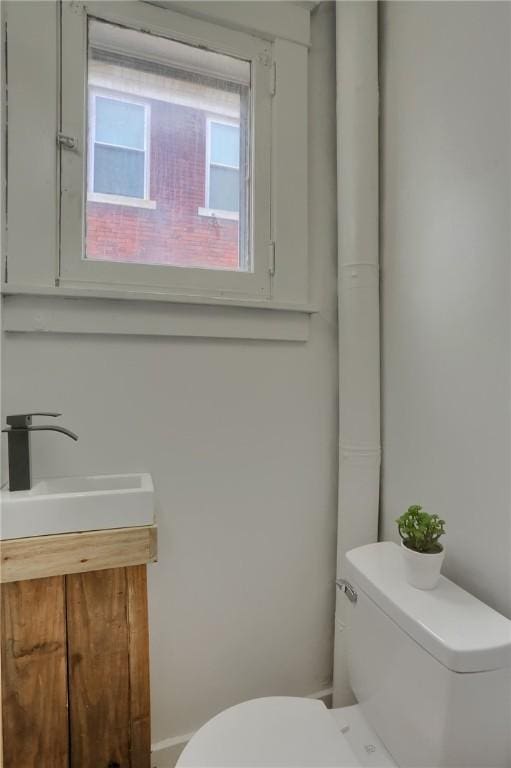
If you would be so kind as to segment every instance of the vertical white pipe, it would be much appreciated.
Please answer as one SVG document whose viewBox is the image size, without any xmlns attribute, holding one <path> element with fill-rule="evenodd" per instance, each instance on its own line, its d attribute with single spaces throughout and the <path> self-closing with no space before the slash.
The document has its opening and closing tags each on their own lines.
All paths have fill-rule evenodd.
<svg viewBox="0 0 511 768">
<path fill-rule="evenodd" d="M 344 553 L 353 547 L 377 540 L 378 526 L 380 453 L 380 404 L 378 194 L 378 44 L 377 1 L 336 3 L 337 64 L 338 200 L 339 362 L 339 511 L 337 572 L 342 574 Z M 351 700 L 347 678 L 346 652 L 344 636 L 346 597 L 337 593 L 334 668 L 334 706 L 342 706 Z"/>
</svg>

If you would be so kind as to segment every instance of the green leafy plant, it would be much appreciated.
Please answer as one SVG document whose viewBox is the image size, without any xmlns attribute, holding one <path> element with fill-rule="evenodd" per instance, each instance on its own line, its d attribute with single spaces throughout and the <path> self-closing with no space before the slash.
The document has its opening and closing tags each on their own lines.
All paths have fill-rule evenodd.
<svg viewBox="0 0 511 768">
<path fill-rule="evenodd" d="M 423 511 L 421 505 L 411 505 L 407 511 L 396 520 L 401 538 L 405 546 L 410 549 L 421 553 L 432 554 L 442 551 L 443 547 L 438 542 L 439 538 L 445 533 L 445 521 L 440 519 L 436 514 L 431 515 Z"/>
</svg>

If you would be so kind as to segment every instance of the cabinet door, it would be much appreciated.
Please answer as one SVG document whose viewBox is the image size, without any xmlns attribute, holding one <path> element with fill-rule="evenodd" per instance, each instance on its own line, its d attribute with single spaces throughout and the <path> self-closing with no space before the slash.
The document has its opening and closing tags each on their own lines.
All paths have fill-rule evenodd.
<svg viewBox="0 0 511 768">
<path fill-rule="evenodd" d="M 1 599 L 3 759 L 3 768 L 67 768 L 69 763 L 66 651 L 65 596 L 64 576 L 8 583 L 1 586 Z"/>
<path fill-rule="evenodd" d="M 128 567 L 66 576 L 66 596 L 67 606 L 71 768 L 150 768 L 148 649 L 148 634 L 145 566 Z"/>
</svg>

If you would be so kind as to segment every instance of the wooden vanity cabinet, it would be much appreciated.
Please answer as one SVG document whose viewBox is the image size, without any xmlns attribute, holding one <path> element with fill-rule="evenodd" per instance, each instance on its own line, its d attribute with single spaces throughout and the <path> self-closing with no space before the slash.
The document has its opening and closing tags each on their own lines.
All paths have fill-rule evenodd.
<svg viewBox="0 0 511 768">
<path fill-rule="evenodd" d="M 98 565 L 98 552 L 91 558 L 78 557 L 76 567 L 82 571 L 28 579 L 8 580 L 16 554 L 29 540 L 2 542 L 1 631 L 2 722 L 3 768 L 150 768 L 150 717 L 147 588 L 145 563 L 84 571 L 85 567 Z M 155 537 L 153 532 L 144 552 L 136 551 L 124 559 L 155 560 Z M 86 534 L 67 534 L 44 539 L 64 539 L 68 536 L 80 537 Z M 82 556 L 84 550 L 81 545 L 76 551 Z"/>
</svg>

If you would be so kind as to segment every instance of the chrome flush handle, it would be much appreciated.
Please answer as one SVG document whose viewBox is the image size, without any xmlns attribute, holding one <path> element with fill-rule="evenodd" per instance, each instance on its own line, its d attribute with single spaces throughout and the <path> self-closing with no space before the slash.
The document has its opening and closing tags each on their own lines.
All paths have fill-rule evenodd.
<svg viewBox="0 0 511 768">
<path fill-rule="evenodd" d="M 352 585 L 345 579 L 339 578 L 336 582 L 337 587 L 345 594 L 352 603 L 356 603 L 358 599 L 357 593 Z"/>
</svg>

